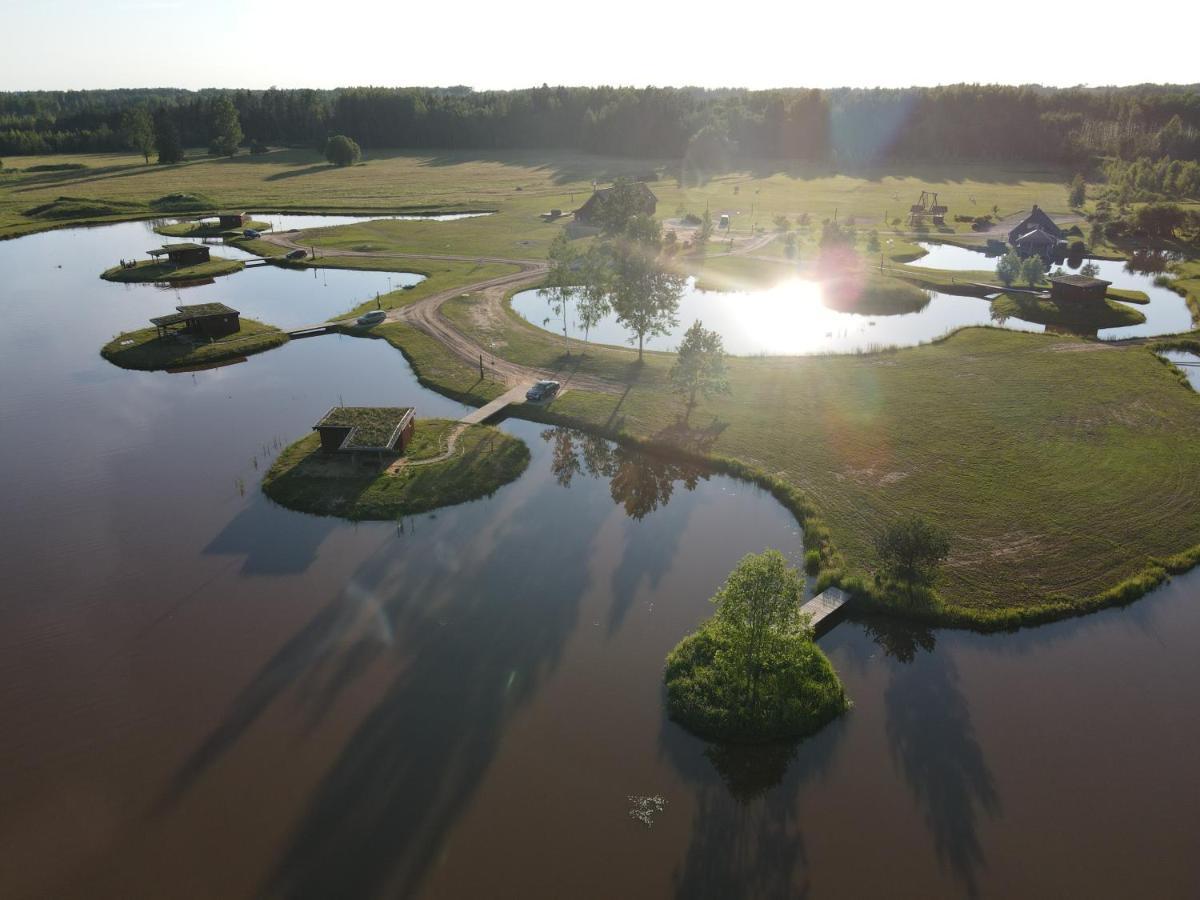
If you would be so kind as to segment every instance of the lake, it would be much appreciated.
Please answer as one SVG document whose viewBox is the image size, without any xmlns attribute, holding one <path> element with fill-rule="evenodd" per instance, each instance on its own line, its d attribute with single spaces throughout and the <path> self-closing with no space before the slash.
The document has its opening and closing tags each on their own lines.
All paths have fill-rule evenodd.
<svg viewBox="0 0 1200 900">
<path fill-rule="evenodd" d="M 793 518 L 760 489 L 563 430 L 512 420 L 501 426 L 530 445 L 530 469 L 490 498 L 399 522 L 357 524 L 282 510 L 260 494 L 259 479 L 275 454 L 334 404 L 415 404 L 419 416 L 460 416 L 465 407 L 419 387 L 402 356 L 382 342 L 335 335 L 298 341 L 235 365 L 180 375 L 117 370 L 97 355 L 104 341 L 169 306 L 176 292 L 103 283 L 98 271 L 157 242 L 142 223 L 50 232 L 0 244 L 6 326 L 0 336 L 0 453 L 8 514 L 0 522 L 0 717 L 0 894 L 5 897 L 254 896 L 586 897 L 979 896 L 1194 897 L 1200 890 L 1197 743 L 1200 739 L 1200 577 L 1188 574 L 1129 607 L 1012 634 L 990 635 L 846 621 L 821 639 L 856 706 L 841 719 L 798 747 L 739 750 L 705 744 L 664 719 L 661 674 L 665 652 L 712 611 L 708 599 L 741 555 L 773 545 L 798 562 L 804 547 Z M 355 305 L 386 273 L 246 270 L 199 289 L 268 321 L 319 319 Z M 661 796 L 667 803 L 648 828 L 628 815 L 637 796 Z"/>
</svg>

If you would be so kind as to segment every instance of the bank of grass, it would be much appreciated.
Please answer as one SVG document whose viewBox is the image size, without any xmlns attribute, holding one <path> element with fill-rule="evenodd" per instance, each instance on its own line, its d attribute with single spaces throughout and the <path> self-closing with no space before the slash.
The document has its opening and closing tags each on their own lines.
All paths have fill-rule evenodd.
<svg viewBox="0 0 1200 900">
<path fill-rule="evenodd" d="M 100 276 L 104 280 L 127 283 L 149 283 L 194 281 L 208 279 L 235 273 L 243 269 L 245 264 L 241 261 L 218 257 L 211 257 L 208 261 L 192 265 L 179 266 L 164 261 L 146 260 L 138 261 L 135 266 L 128 268 L 118 265 L 104 271 Z"/>
<path fill-rule="evenodd" d="M 725 742 L 744 743 L 795 740 L 812 734 L 849 708 L 849 702 L 836 672 L 809 632 L 775 639 L 776 645 L 767 657 L 757 678 L 761 694 L 758 704 L 751 709 L 737 673 L 733 673 L 727 660 L 733 653 L 733 639 L 715 618 L 681 641 L 667 656 L 665 678 L 669 716 L 699 737 Z"/>
<path fill-rule="evenodd" d="M 1144 314 L 1130 306 L 1107 299 L 1102 303 L 1098 302 L 1084 304 L 1062 303 L 1025 294 L 1014 294 L 1006 293 L 994 298 L 991 307 L 993 316 L 1000 318 L 1013 317 L 1040 324 L 1057 326 L 1093 334 L 1099 329 L 1137 325 L 1146 322 Z"/>
<path fill-rule="evenodd" d="M 448 438 L 458 424 L 449 419 L 417 419 L 413 442 L 406 455 L 411 462 L 392 473 L 381 471 L 377 460 L 364 454 L 363 462 L 356 462 L 347 454 L 323 454 L 318 434 L 309 435 L 286 448 L 264 477 L 262 487 L 267 496 L 284 507 L 298 511 L 357 520 L 392 520 L 486 497 L 518 477 L 527 467 L 530 455 L 524 442 L 489 426 L 471 426 L 461 433 L 451 455 L 445 460 L 416 465 L 411 463 L 434 459 L 444 451 Z"/>
<path fill-rule="evenodd" d="M 700 402 L 684 423 L 684 405 L 668 388 L 671 354 L 649 353 L 640 367 L 632 350 L 565 342 L 510 314 L 501 319 L 472 315 L 473 298 L 460 298 L 442 307 L 447 316 L 486 345 L 493 340 L 507 358 L 570 376 L 576 371 L 621 381 L 628 390 L 611 396 L 572 388 L 546 409 L 517 414 L 593 429 L 625 440 L 670 445 L 770 489 L 804 524 L 809 547 L 822 548 L 824 568 L 851 584 L 870 585 L 876 562 L 873 538 L 893 517 L 920 514 L 956 535 L 952 555 L 935 588 L 939 602 L 920 614 L 939 621 L 998 628 L 1055 618 L 1119 601 L 1153 582 L 1165 559 L 1181 559 L 1200 542 L 1200 496 L 1189 487 L 1200 474 L 1200 401 L 1144 346 L 1115 347 L 1068 336 L 1026 334 L 991 328 L 968 328 L 931 345 L 857 356 L 729 358 L 731 394 Z"/>
<path fill-rule="evenodd" d="M 1114 288 L 1110 286 L 1107 290 L 1106 295 L 1108 299 L 1128 303 L 1143 305 L 1149 304 L 1150 300 L 1146 292 L 1134 289 L 1128 289 Z"/>
<path fill-rule="evenodd" d="M 276 328 L 242 316 L 240 331 L 230 336 L 210 341 L 179 336 L 160 338 L 156 328 L 152 327 L 121 334 L 115 337 L 101 349 L 101 355 L 110 362 L 122 368 L 141 370 L 160 370 L 201 366 L 243 358 L 287 343 L 288 335 Z"/>
<path fill-rule="evenodd" d="M 268 223 L 255 221 L 249 221 L 241 226 L 232 228 L 223 226 L 217 221 L 197 221 L 166 224 L 156 226 L 153 230 L 162 235 L 171 237 L 190 238 L 236 237 L 241 235 L 245 229 L 265 230 L 270 227 Z"/>
</svg>

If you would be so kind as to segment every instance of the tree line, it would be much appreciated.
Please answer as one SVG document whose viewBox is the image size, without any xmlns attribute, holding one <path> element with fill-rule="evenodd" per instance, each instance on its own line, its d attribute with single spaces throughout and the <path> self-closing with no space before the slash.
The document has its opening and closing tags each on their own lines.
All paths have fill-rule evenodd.
<svg viewBox="0 0 1200 900">
<path fill-rule="evenodd" d="M 680 158 L 700 169 L 714 169 L 735 157 L 869 164 L 905 159 L 1022 160 L 1077 164 L 1097 155 L 1131 160 L 1140 157 L 1192 160 L 1200 158 L 1200 94 L 1195 87 L 1143 86 L 1099 89 L 956 85 L 930 88 L 747 91 L 738 89 L 583 87 L 548 87 L 509 91 L 474 91 L 468 88 L 348 88 L 332 90 L 188 91 L 169 89 L 59 92 L 12 92 L 0 94 L 0 153 L 23 154 L 119 150 L 130 146 L 122 121 L 137 107 L 156 119 L 167 118 L 184 146 L 210 146 L 223 103 L 235 108 L 245 143 L 322 147 L 331 134 L 348 134 L 365 148 L 562 149 L 642 157 Z"/>
</svg>

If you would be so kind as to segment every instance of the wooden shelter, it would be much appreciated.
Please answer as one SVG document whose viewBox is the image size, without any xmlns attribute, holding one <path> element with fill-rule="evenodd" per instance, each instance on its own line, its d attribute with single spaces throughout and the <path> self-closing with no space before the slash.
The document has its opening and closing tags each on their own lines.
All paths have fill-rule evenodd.
<svg viewBox="0 0 1200 900">
<path fill-rule="evenodd" d="M 248 214 L 244 212 L 220 212 L 218 215 L 219 225 L 223 228 L 240 228 L 251 219 Z"/>
<path fill-rule="evenodd" d="M 1048 259 L 1053 255 L 1060 241 L 1054 235 L 1041 228 L 1035 228 L 1030 231 L 1019 236 L 1011 242 L 1019 254 L 1024 257 L 1038 255 Z"/>
<path fill-rule="evenodd" d="M 1031 213 L 1011 230 L 1009 234 L 1009 242 L 1014 246 L 1018 246 L 1018 239 L 1035 231 L 1040 230 L 1051 236 L 1056 243 L 1063 238 L 1063 232 L 1048 214 L 1036 204 L 1032 208 Z"/>
<path fill-rule="evenodd" d="M 411 407 L 356 407 L 334 406 L 312 427 L 320 435 L 322 451 L 329 453 L 346 452 L 403 453 L 410 442 L 415 429 L 415 410 Z"/>
<path fill-rule="evenodd" d="M 161 248 L 149 250 L 148 254 L 158 262 L 164 255 L 171 264 L 181 266 L 199 264 L 210 260 L 210 249 L 207 245 L 194 243 L 179 243 L 175 244 L 165 244 Z"/>
<path fill-rule="evenodd" d="M 173 334 L 193 334 L 208 338 L 218 338 L 240 331 L 240 312 L 221 303 L 205 303 L 207 304 L 177 306 L 174 314 L 152 318 L 151 323 L 157 328 L 160 338 Z"/>
<path fill-rule="evenodd" d="M 574 212 L 574 223 L 591 226 L 598 226 L 602 224 L 603 212 L 604 208 L 617 186 L 596 190 L 582 206 Z M 652 215 L 656 212 L 657 197 L 644 182 L 638 181 L 630 185 L 637 194 L 637 214 Z"/>
<path fill-rule="evenodd" d="M 1051 300 L 1075 303 L 1094 302 L 1104 302 L 1110 282 L 1092 277 L 1078 274 L 1062 275 L 1048 278 L 1051 285 Z"/>
</svg>

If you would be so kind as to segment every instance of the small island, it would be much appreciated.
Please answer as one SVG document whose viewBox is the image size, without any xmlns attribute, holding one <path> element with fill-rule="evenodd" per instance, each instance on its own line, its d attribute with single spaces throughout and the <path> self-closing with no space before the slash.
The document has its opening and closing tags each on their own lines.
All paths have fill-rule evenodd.
<svg viewBox="0 0 1200 900">
<path fill-rule="evenodd" d="M 815 643 L 812 627 L 800 611 L 804 585 L 799 575 L 776 549 L 744 557 L 712 599 L 718 610 L 700 629 L 682 640 L 668 655 L 665 673 L 668 707 L 671 718 L 700 737 L 731 743 L 759 743 L 800 739 L 813 733 L 850 707 L 842 685 L 830 662 Z"/>
<path fill-rule="evenodd" d="M 104 280 L 128 283 L 167 282 L 183 282 L 210 279 L 240 271 L 244 266 L 244 262 L 220 257 L 213 258 L 207 245 L 191 243 L 165 244 L 160 248 L 147 251 L 152 259 L 141 261 L 128 260 L 106 270 L 99 276 Z"/>
<path fill-rule="evenodd" d="M 154 228 L 155 232 L 165 236 L 189 238 L 210 238 L 236 236 L 240 237 L 243 231 L 247 229 L 262 231 L 270 227 L 268 223 L 254 220 L 246 213 L 230 212 L 223 212 L 196 220 L 159 225 Z"/>
<path fill-rule="evenodd" d="M 115 337 L 101 349 L 101 356 L 121 368 L 152 371 L 205 366 L 242 358 L 279 346 L 288 341 L 288 335 L 276 328 L 241 316 L 239 312 L 221 303 L 177 306 L 174 313 L 151 319 L 152 327 L 124 333 Z"/>
<path fill-rule="evenodd" d="M 524 442 L 490 426 L 464 424 L 446 419 L 416 419 L 412 407 L 333 407 L 314 426 L 314 433 L 286 447 L 264 477 L 262 489 L 273 501 L 291 510 L 358 520 L 392 520 L 489 496 L 502 486 L 516 479 L 528 465 L 530 454 Z"/>
</svg>

